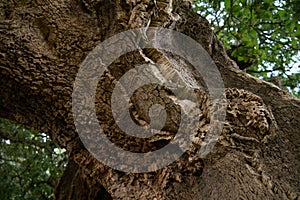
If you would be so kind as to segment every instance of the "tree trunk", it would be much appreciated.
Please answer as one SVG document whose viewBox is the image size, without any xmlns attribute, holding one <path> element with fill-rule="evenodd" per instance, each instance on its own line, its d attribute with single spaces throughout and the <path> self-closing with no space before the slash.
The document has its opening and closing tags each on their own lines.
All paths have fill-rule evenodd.
<svg viewBox="0 0 300 200">
<path fill-rule="evenodd" d="M 193 12 L 189 1 L 169 0 L 162 1 L 136 0 L 117 1 L 111 0 L 36 0 L 18 1 L 2 0 L 0 7 L 0 117 L 16 121 L 46 133 L 62 147 L 66 148 L 69 156 L 69 164 L 56 188 L 55 199 L 243 199 L 300 199 L 300 136 L 300 101 L 274 85 L 250 76 L 239 70 L 236 65 L 227 55 L 222 45 L 216 38 L 207 21 Z M 127 30 L 141 27 L 161 27 L 180 32 L 190 37 L 201 45 L 208 53 L 218 68 L 224 82 L 227 101 L 226 119 L 217 143 L 209 154 L 203 158 L 198 156 L 199 143 L 195 142 L 190 149 L 174 163 L 152 172 L 138 173 L 124 172 L 110 168 L 92 156 L 82 143 L 75 129 L 72 107 L 72 98 L 73 86 L 80 65 L 92 49 L 110 37 Z M 177 59 L 184 74 L 194 74 L 193 69 L 179 58 L 157 49 L 144 49 L 131 52 L 116 59 L 101 79 L 95 97 L 97 117 L 106 136 L 118 146 L 133 152 L 145 152 L 156 150 L 165 145 L 173 138 L 173 134 L 179 124 L 178 113 L 183 112 L 172 101 L 170 105 L 171 115 L 175 116 L 175 120 L 166 120 L 166 124 L 160 133 L 166 134 L 150 140 L 126 136 L 117 126 L 110 110 L 110 99 L 117 80 L 135 65 L 152 62 L 170 65 L 170 60 Z M 149 115 L 144 113 L 155 102 L 167 105 L 165 97 L 167 92 L 154 93 L 161 88 L 152 85 L 136 92 L 131 100 L 132 117 L 140 124 L 149 124 Z M 199 135 L 204 134 L 209 120 L 211 103 L 204 89 L 199 89 L 197 93 L 201 100 L 200 107 L 204 113 L 199 123 Z M 148 99 L 145 106 L 140 106 L 140 97 L 145 90 Z M 199 85 L 204 85 L 201 78 L 196 78 Z"/>
</svg>

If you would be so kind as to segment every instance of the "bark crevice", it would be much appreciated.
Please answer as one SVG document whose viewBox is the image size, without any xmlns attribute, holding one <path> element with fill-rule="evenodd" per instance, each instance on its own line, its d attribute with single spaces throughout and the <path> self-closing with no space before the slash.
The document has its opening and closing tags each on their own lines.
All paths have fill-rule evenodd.
<svg viewBox="0 0 300 200">
<path fill-rule="evenodd" d="M 110 199 L 110 195 L 114 199 L 234 199 L 300 199 L 299 183 L 300 175 L 299 159 L 300 101 L 274 85 L 255 78 L 239 70 L 235 63 L 227 55 L 223 46 L 217 39 L 210 27 L 208 21 L 193 12 L 188 1 L 159 1 L 139 0 L 135 1 L 91 0 L 63 1 L 59 0 L 45 1 L 19 1 L 15 2 L 4 0 L 0 4 L 0 117 L 10 119 L 46 133 L 62 147 L 66 148 L 69 156 L 70 162 L 57 187 L 55 194 L 57 199 Z M 200 159 L 197 154 L 208 121 L 210 103 L 205 94 L 200 88 L 197 94 L 202 98 L 201 107 L 204 113 L 200 121 L 197 142 L 177 162 L 155 172 L 138 174 L 125 173 L 111 169 L 95 159 L 83 146 L 75 129 L 73 118 L 71 101 L 75 77 L 81 63 L 89 52 L 101 42 L 109 37 L 126 30 L 141 27 L 164 27 L 183 33 L 200 43 L 216 63 L 224 81 L 228 103 L 226 122 L 220 138 L 213 150 L 206 158 Z M 102 78 L 96 95 L 97 115 L 108 137 L 115 138 L 118 145 L 130 149 L 130 144 L 117 139 L 123 133 L 118 130 L 111 115 L 110 107 L 110 97 L 115 82 L 136 64 L 149 63 L 148 60 L 170 66 L 175 57 L 163 51 L 152 49 L 145 49 L 140 52 L 132 52 L 117 59 Z M 172 119 L 158 136 L 146 144 L 143 140 L 136 140 L 137 144 L 145 145 L 136 149 L 150 150 L 170 140 L 178 119 Z M 154 97 L 149 97 L 151 103 L 157 100 L 170 106 L 175 114 L 179 112 L 168 92 L 155 94 L 156 88 L 147 87 L 144 91 L 155 93 Z M 149 123 L 144 107 L 139 106 L 139 97 L 142 90 L 132 100 L 132 111 L 141 124 Z M 188 63 L 183 62 L 182 68 L 193 74 L 193 70 Z M 198 85 L 204 85 L 203 80 L 198 78 Z"/>
</svg>

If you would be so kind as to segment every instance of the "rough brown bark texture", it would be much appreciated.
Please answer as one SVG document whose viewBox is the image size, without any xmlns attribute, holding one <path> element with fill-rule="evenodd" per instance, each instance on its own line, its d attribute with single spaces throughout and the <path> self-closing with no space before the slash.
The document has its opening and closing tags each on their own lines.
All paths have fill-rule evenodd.
<svg viewBox="0 0 300 200">
<path fill-rule="evenodd" d="M 70 162 L 55 191 L 56 199 L 230 199 L 300 199 L 300 101 L 276 86 L 250 76 L 239 70 L 233 61 L 229 59 L 222 45 L 216 38 L 207 21 L 193 12 L 188 1 L 112 0 L 35 0 L 19 1 L 1 0 L 0 5 L 0 117 L 11 119 L 46 133 L 62 147 L 66 148 L 69 156 Z M 126 30 L 145 26 L 168 28 L 186 34 L 201 44 L 210 55 L 220 70 L 226 89 L 228 104 L 226 122 L 219 140 L 211 153 L 205 159 L 200 159 L 192 149 L 171 165 L 155 172 L 140 174 L 126 173 L 114 170 L 97 161 L 83 146 L 75 130 L 71 108 L 73 84 L 80 64 L 88 53 L 99 43 L 109 37 Z M 153 141 L 136 140 L 142 147 L 133 149 L 132 138 L 126 138 L 115 126 L 109 108 L 109 101 L 114 82 L 135 64 L 145 62 L 145 57 L 157 62 L 168 64 L 169 56 L 157 50 L 149 49 L 142 52 L 133 52 L 117 59 L 103 78 L 98 90 L 96 98 L 98 117 L 104 128 L 107 135 L 119 146 L 132 151 L 147 151 L 155 149 L 169 141 L 177 121 L 166 128 L 167 138 L 158 138 Z M 148 122 L 143 107 L 139 106 L 138 98 L 132 98 L 135 116 L 141 121 Z M 205 111 L 210 104 L 200 90 L 198 95 L 203 95 L 202 107 Z M 208 114 L 202 119 L 199 133 L 204 133 Z M 156 94 L 159 101 L 164 102 L 163 94 Z M 150 87 L 144 89 L 151 93 L 154 89 Z M 122 135 L 123 140 L 113 139 Z M 154 97 L 149 97 L 150 104 Z M 188 66 L 182 65 L 188 70 Z"/>
</svg>

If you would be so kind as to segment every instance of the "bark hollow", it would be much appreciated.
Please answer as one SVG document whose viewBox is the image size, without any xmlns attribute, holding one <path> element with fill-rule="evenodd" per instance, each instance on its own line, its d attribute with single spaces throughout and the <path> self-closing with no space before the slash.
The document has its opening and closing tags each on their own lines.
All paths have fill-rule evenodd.
<svg viewBox="0 0 300 200">
<path fill-rule="evenodd" d="M 10 119 L 46 133 L 62 147 L 66 148 L 69 156 L 69 163 L 56 188 L 55 199 L 300 199 L 300 101 L 276 86 L 253 77 L 239 70 L 235 63 L 228 57 L 224 48 L 213 33 L 207 20 L 193 12 L 189 1 L 171 0 L 129 0 L 124 1 L 116 0 L 31 0 L 19 1 L 1 0 L 0 8 L 0 117 Z M 224 83 L 227 102 L 226 117 L 219 139 L 211 152 L 205 158 L 200 158 L 197 154 L 207 130 L 212 103 L 208 97 L 203 80 L 190 64 L 179 57 L 158 49 L 140 49 L 119 57 L 110 65 L 97 86 L 95 101 L 97 118 L 106 136 L 119 147 L 131 152 L 148 152 L 157 150 L 166 145 L 174 138 L 180 122 L 180 113 L 185 112 L 176 101 L 171 92 L 155 84 L 140 88 L 134 93 L 130 100 L 131 117 L 137 124 L 144 126 L 150 123 L 149 108 L 156 103 L 166 106 L 168 116 L 163 130 L 156 130 L 156 136 L 149 139 L 136 138 L 127 135 L 119 129 L 115 122 L 110 108 L 113 89 L 119 79 L 138 64 L 160 63 L 168 67 L 178 65 L 177 73 L 187 80 L 193 75 L 197 85 L 203 86 L 196 90 L 202 114 L 199 120 L 199 126 L 192 146 L 175 162 L 157 171 L 146 173 L 127 173 L 112 169 L 95 159 L 82 143 L 75 129 L 72 107 L 72 98 L 73 86 L 79 67 L 88 54 L 99 44 L 112 36 L 127 30 L 142 27 L 161 27 L 182 33 L 190 37 L 201 45 L 213 60 L 221 74 Z M 164 79 L 169 79 L 176 73 L 168 68 L 162 73 Z"/>
</svg>

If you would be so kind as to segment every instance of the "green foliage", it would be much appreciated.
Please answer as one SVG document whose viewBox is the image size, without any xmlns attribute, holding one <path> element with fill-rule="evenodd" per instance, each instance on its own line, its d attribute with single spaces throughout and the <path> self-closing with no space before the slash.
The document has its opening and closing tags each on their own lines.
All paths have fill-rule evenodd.
<svg viewBox="0 0 300 200">
<path fill-rule="evenodd" d="M 288 0 L 284 1 L 276 0 L 227 0 L 223 1 L 217 0 L 207 0 L 205 1 L 196 1 L 193 8 L 200 14 L 205 17 L 210 21 L 217 36 L 222 41 L 230 56 L 240 64 L 240 68 L 247 68 L 247 72 L 253 75 L 267 80 L 272 76 L 279 76 L 285 88 L 293 92 L 294 95 L 300 97 L 299 75 L 300 73 L 300 20 L 300 0 Z M 245 64 L 246 67 L 241 66 Z"/>
<path fill-rule="evenodd" d="M 28 199 L 32 200 L 37 199 L 53 199 L 53 190 L 66 164 L 66 156 L 63 149 L 60 149 L 49 137 L 42 133 L 38 133 L 22 126 L 11 122 L 7 120 L 0 119 L 0 144 L 1 148 L 0 155 L 0 199 L 10 200 L 11 199 Z"/>
</svg>

